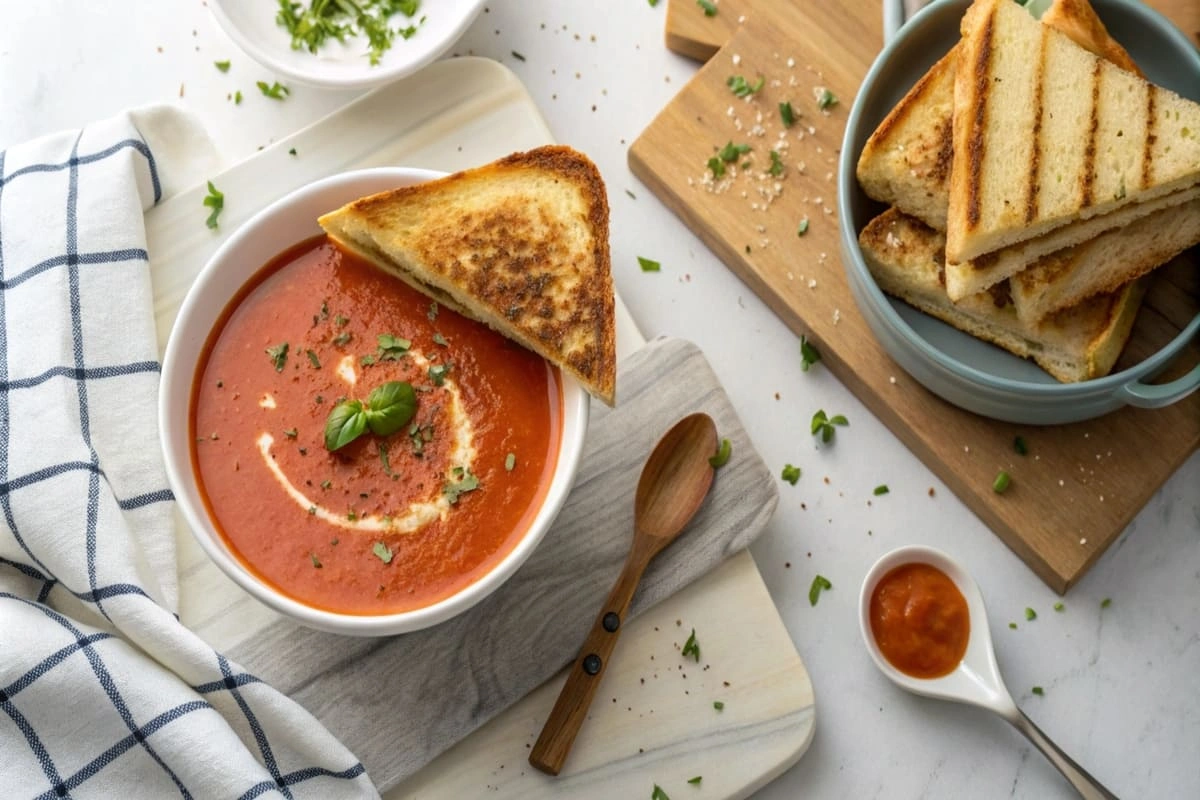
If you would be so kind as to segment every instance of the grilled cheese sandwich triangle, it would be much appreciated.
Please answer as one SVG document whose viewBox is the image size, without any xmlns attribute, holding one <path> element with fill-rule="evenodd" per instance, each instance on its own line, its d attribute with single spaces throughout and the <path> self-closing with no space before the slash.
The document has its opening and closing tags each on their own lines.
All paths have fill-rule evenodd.
<svg viewBox="0 0 1200 800">
<path fill-rule="evenodd" d="M 511 155 L 492 163 L 421 184 L 364 197 L 319 218 L 319 223 L 334 240 L 445 305 L 496 330 L 574 375 L 590 393 L 613 406 L 616 380 L 615 305 L 609 250 L 609 210 L 604 182 L 593 162 L 566 146 L 549 146 Z"/>
<path fill-rule="evenodd" d="M 1081 47 L 1064 34 L 1041 24 L 1011 0 L 975 0 L 963 20 L 955 82 L 953 146 L 945 255 L 950 263 L 961 263 L 1049 233 L 1070 224 L 1156 201 L 1200 185 L 1200 106 L 1112 64 Z M 1009 275 L 992 275 L 997 282 Z"/>
</svg>

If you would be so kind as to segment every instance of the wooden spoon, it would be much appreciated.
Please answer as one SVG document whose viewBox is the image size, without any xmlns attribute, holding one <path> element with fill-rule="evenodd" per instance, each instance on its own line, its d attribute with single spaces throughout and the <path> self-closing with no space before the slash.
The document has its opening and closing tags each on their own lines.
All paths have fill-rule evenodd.
<svg viewBox="0 0 1200 800">
<path fill-rule="evenodd" d="M 635 532 L 631 548 L 621 572 L 586 639 L 529 758 L 530 765 L 546 773 L 556 775 L 560 772 L 597 689 L 641 577 L 653 557 L 677 537 L 698 510 L 712 483 L 714 471 L 709 461 L 717 449 L 716 425 L 708 415 L 698 412 L 680 420 L 660 440 L 650 455 L 640 476 L 635 497 Z"/>
</svg>

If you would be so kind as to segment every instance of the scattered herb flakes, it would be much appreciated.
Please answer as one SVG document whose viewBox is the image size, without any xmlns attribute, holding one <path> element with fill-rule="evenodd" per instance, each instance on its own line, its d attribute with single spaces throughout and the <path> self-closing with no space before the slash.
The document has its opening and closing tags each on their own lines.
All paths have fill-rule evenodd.
<svg viewBox="0 0 1200 800">
<path fill-rule="evenodd" d="M 320 484 L 321 488 L 327 490 L 331 488 L 332 484 L 331 480 L 327 479 Z"/>
<path fill-rule="evenodd" d="M 515 467 L 516 462 L 516 458 L 515 453 L 510 452 L 506 455 L 504 464 L 505 470 L 511 472 Z"/>
<path fill-rule="evenodd" d="M 1053 607 L 1055 612 L 1062 612 L 1065 610 L 1065 606 L 1063 602 L 1060 601 L 1055 603 Z"/>
<path fill-rule="evenodd" d="M 454 467 L 451 472 L 454 480 L 445 482 L 442 490 L 443 494 L 451 505 L 456 505 L 461 495 L 478 489 L 480 484 L 476 476 L 463 467 Z"/>
<path fill-rule="evenodd" d="M 321 369 L 321 363 L 317 354 L 313 349 L 307 349 L 306 354 L 310 363 L 314 369 Z"/>
<path fill-rule="evenodd" d="M 661 266 L 660 262 L 640 256 L 637 256 L 637 260 L 643 272 L 658 272 L 661 270 Z"/>
<path fill-rule="evenodd" d="M 290 90 L 285 86 L 277 81 L 270 85 L 263 81 L 257 81 L 256 85 L 262 94 L 266 97 L 278 100 L 283 100 L 290 94 Z"/>
<path fill-rule="evenodd" d="M 699 786 L 702 781 L 702 776 L 695 776 L 695 777 L 688 779 L 687 784 Z M 717 707 L 717 703 L 714 703 L 714 707 Z"/>
<path fill-rule="evenodd" d="M 807 372 L 815 364 L 821 360 L 821 355 L 814 345 L 807 340 L 806 336 L 801 335 L 800 340 L 800 348 L 802 359 L 801 366 L 802 372 Z"/>
<path fill-rule="evenodd" d="M 207 228 L 216 229 L 218 226 L 218 218 L 223 209 L 224 195 L 221 191 L 217 190 L 212 181 L 207 181 L 207 194 L 202 201 L 203 206 L 210 208 L 211 211 L 206 221 Z"/>
<path fill-rule="evenodd" d="M 235 105 L 240 105 L 243 99 L 243 93 L 239 90 L 235 90 L 233 97 L 233 101 Z"/>
<path fill-rule="evenodd" d="M 227 73 L 231 66 L 231 60 L 222 60 L 220 61 L 213 61 L 214 65 L 219 71 L 223 73 Z"/>
<path fill-rule="evenodd" d="M 293 147 L 288 150 L 288 154 L 292 156 L 297 156 L 297 152 L 296 148 Z"/>
<path fill-rule="evenodd" d="M 376 541 L 373 546 L 372 549 L 373 554 L 380 559 L 383 563 L 387 564 L 391 563 L 393 556 L 392 550 L 382 541 Z"/>
<path fill-rule="evenodd" d="M 658 0 L 648 0 L 648 3 L 650 7 L 656 7 L 658 2 Z"/>
<path fill-rule="evenodd" d="M 712 17 L 717 15 L 718 11 L 716 4 L 710 0 L 697 0 L 697 5 L 702 9 L 705 16 L 708 17 Z"/>
<path fill-rule="evenodd" d="M 839 100 L 828 88 L 823 87 L 819 87 L 814 90 L 817 101 L 817 105 L 820 110 L 824 111 L 838 104 Z"/>
<path fill-rule="evenodd" d="M 691 632 L 682 649 L 681 654 L 685 658 L 691 656 L 697 664 L 700 659 L 700 647 L 696 637 L 694 627 Z"/>
<path fill-rule="evenodd" d="M 1003 494 L 1009 487 L 1011 483 L 1011 477 L 1006 471 L 1002 470 L 996 475 L 992 485 L 993 491 L 998 494 Z"/>
<path fill-rule="evenodd" d="M 625 193 L 632 199 L 635 200 L 637 199 L 635 193 L 628 189 L 625 189 Z"/>
<path fill-rule="evenodd" d="M 342 347 L 349 343 L 353 338 L 353 334 L 348 331 L 343 331 L 332 339 L 331 342 L 334 346 Z"/>
<path fill-rule="evenodd" d="M 349 318 L 341 314 L 337 314 L 334 319 L 335 325 L 340 328 L 348 324 L 350 320 Z"/>
<path fill-rule="evenodd" d="M 308 509 L 308 513 L 315 516 L 317 513 L 317 506 L 313 505 L 310 505 Z"/>
<path fill-rule="evenodd" d="M 778 104 L 781 121 L 784 126 L 790 128 L 795 124 L 796 115 L 790 102 L 786 101 Z"/>
<path fill-rule="evenodd" d="M 1027 446 L 1025 440 L 1020 436 L 1016 436 L 1013 441 L 1013 445 L 1015 452 L 1022 456 L 1027 454 L 1028 452 Z"/>
<path fill-rule="evenodd" d="M 789 463 L 784 466 L 781 473 L 781 479 L 794 486 L 798 481 L 801 476 L 802 469 Z"/>
<path fill-rule="evenodd" d="M 322 564 L 318 557 L 315 553 L 310 553 L 311 562 L 313 567 L 318 569 L 322 568 Z"/>
<path fill-rule="evenodd" d="M 775 150 L 771 150 L 769 153 L 771 163 L 768 172 L 774 177 L 778 177 L 782 175 L 784 170 L 784 165 L 779 153 Z"/>
<path fill-rule="evenodd" d="M 809 219 L 805 217 L 800 220 L 797 229 L 797 237 L 803 237 L 809 231 Z"/>
<path fill-rule="evenodd" d="M 730 163 L 736 161 L 738 157 L 747 153 L 751 150 L 751 146 L 745 143 L 736 145 L 730 140 L 717 154 L 723 162 Z"/>
<path fill-rule="evenodd" d="M 439 332 L 435 332 L 432 338 L 434 343 L 439 346 L 443 347 L 447 347 L 449 344 L 445 337 Z"/>
<path fill-rule="evenodd" d="M 1030 607 L 1026 607 L 1024 611 L 1025 617 L 1027 621 L 1034 621 L 1037 617 L 1036 611 Z"/>
<path fill-rule="evenodd" d="M 1040 696 L 1044 696 L 1044 691 L 1043 687 L 1039 686 L 1032 686 L 1031 692 L 1035 695 Z"/>
<path fill-rule="evenodd" d="M 1008 625 L 1009 628 L 1015 630 L 1018 628 L 1017 623 L 1011 621 Z"/>
<path fill-rule="evenodd" d="M 827 579 L 818 573 L 814 578 L 810 587 L 808 596 L 811 606 L 815 607 L 822 591 L 832 589 L 832 583 Z"/>
<path fill-rule="evenodd" d="M 369 366 L 374 365 L 377 361 L 376 356 L 372 354 L 368 354 L 360 357 L 359 362 L 361 366 Z"/>
<path fill-rule="evenodd" d="M 434 385 L 439 387 L 444 385 L 446 376 L 451 368 L 451 364 L 436 364 L 429 367 L 427 373 L 430 380 Z"/>
<path fill-rule="evenodd" d="M 298 428 L 291 428 L 284 430 L 284 434 L 286 438 L 291 439 L 296 439 L 298 435 Z"/>
<path fill-rule="evenodd" d="M 439 311 L 438 303 L 435 301 L 429 305 L 426 316 L 431 322 L 437 319 Z"/>
<path fill-rule="evenodd" d="M 731 455 L 731 442 L 726 438 L 722 438 L 717 451 L 714 455 L 709 458 L 709 463 L 714 469 L 718 469 L 722 467 L 728 462 Z"/>
<path fill-rule="evenodd" d="M 887 484 L 882 484 L 875 487 L 872 493 L 876 496 L 880 496 L 888 494 L 890 490 Z"/>
<path fill-rule="evenodd" d="M 348 521 L 358 521 L 358 514 L 352 510 L 347 513 L 346 517 Z"/>
<path fill-rule="evenodd" d="M 738 97 L 747 97 L 760 91 L 765 83 L 765 78 L 761 75 L 756 82 L 751 84 L 741 75 L 735 75 L 728 78 L 726 82 L 733 94 Z"/>
<path fill-rule="evenodd" d="M 357 0 L 353 2 L 315 0 L 306 6 L 291 0 L 278 0 L 276 23 L 290 33 L 292 50 L 305 49 L 314 54 L 331 39 L 342 42 L 352 37 L 365 36 L 367 41 L 367 55 L 372 66 L 378 65 L 384 53 L 392 47 L 396 37 L 406 40 L 415 35 L 419 25 L 424 23 L 426 16 L 421 16 L 416 23 L 391 27 L 391 17 L 399 11 L 411 21 L 420 8 L 420 0 Z"/>
<path fill-rule="evenodd" d="M 651 800 L 670 800 L 670 799 L 666 792 L 658 785 L 654 784 L 651 796 Z"/>
<path fill-rule="evenodd" d="M 1112 601 L 1110 597 L 1106 597 L 1101 601 L 1100 605 L 1101 609 L 1110 607 Z"/>
<path fill-rule="evenodd" d="M 282 372 L 285 366 L 289 349 L 288 341 L 266 348 L 265 351 L 271 361 L 276 372 Z"/>
<path fill-rule="evenodd" d="M 511 55 L 518 60 L 522 62 L 526 62 L 526 57 L 518 51 L 511 51 Z"/>
<path fill-rule="evenodd" d="M 713 702 L 713 708 L 718 711 L 722 711 L 725 706 L 725 702 L 717 700 Z"/>
<path fill-rule="evenodd" d="M 834 439 L 836 431 L 834 426 L 848 426 L 848 421 L 844 415 L 836 415 L 832 417 L 827 417 L 825 410 L 819 410 L 812 416 L 811 427 L 811 432 L 814 436 L 820 435 L 822 443 L 830 443 Z"/>
<path fill-rule="evenodd" d="M 706 165 L 713 175 L 714 179 L 719 179 L 723 177 L 725 173 L 725 169 L 724 162 L 717 156 L 713 156 L 707 160 Z M 747 246 L 747 253 L 749 250 L 749 246 Z"/>
<path fill-rule="evenodd" d="M 381 360 L 398 360 L 404 357 L 409 351 L 411 347 L 411 340 L 389 334 L 377 334 L 378 358 Z"/>
</svg>

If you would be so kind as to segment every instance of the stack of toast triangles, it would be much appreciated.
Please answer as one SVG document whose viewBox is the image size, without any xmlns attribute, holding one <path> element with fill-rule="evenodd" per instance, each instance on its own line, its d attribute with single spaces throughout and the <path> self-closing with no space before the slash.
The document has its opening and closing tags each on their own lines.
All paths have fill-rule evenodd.
<svg viewBox="0 0 1200 800">
<path fill-rule="evenodd" d="M 1060 381 L 1080 381 L 1108 373 L 1127 339 L 1145 286 L 1138 279 L 1200 241 L 1200 106 L 1146 81 L 1125 51 L 1109 35 L 1087 0 L 1056 0 L 1039 22 L 1013 0 L 975 0 L 962 19 L 960 42 L 928 71 L 883 121 L 865 145 L 858 164 L 858 180 L 868 195 L 893 207 L 859 234 L 864 254 L 882 289 L 969 332 L 1032 358 Z"/>
</svg>

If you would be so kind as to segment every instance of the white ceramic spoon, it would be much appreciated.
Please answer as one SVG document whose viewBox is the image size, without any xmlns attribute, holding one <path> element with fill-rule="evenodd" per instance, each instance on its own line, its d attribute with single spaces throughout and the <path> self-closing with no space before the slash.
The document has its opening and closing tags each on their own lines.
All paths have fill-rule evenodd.
<svg viewBox="0 0 1200 800">
<path fill-rule="evenodd" d="M 993 711 L 1009 722 L 1036 746 L 1079 792 L 1081 796 L 1090 800 L 1117 800 L 1115 796 L 1055 745 L 1015 704 L 1000 675 L 995 656 L 982 595 L 970 574 L 942 551 L 924 546 L 907 546 L 889 552 L 879 559 L 867 573 L 862 586 L 859 605 L 860 628 L 868 651 L 880 670 L 897 685 L 916 694 L 971 704 Z M 956 669 L 944 676 L 932 679 L 914 678 L 898 670 L 882 655 L 872 632 L 869 614 L 872 595 L 879 580 L 893 568 L 909 563 L 922 563 L 934 566 L 951 578 L 965 599 L 968 607 L 970 630 L 966 652 Z"/>
</svg>

